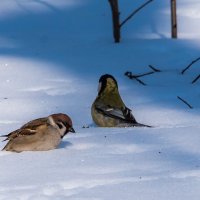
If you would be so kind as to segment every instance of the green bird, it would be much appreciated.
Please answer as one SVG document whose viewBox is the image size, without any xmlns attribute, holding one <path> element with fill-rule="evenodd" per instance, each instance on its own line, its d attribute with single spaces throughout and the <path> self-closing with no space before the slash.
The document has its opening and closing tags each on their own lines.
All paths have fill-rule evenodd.
<svg viewBox="0 0 200 200">
<path fill-rule="evenodd" d="M 119 93 L 118 86 L 117 82 L 114 77 L 108 74 L 105 74 L 100 77 L 99 81 L 98 94 L 95 100 L 92 105 L 91 109 L 91 113 L 93 120 L 96 124 L 97 125 L 101 127 L 130 127 L 134 126 L 139 127 L 151 127 L 151 126 L 143 124 L 137 122 L 132 113 L 131 109 L 128 108 L 124 103 Z"/>
</svg>

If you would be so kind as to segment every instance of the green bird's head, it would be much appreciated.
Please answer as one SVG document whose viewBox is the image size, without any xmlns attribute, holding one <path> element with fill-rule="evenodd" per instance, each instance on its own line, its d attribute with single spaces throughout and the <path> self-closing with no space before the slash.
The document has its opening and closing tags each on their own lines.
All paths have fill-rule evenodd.
<svg viewBox="0 0 200 200">
<path fill-rule="evenodd" d="M 106 75 L 102 75 L 99 80 L 98 93 L 99 96 L 104 93 L 113 93 L 117 92 L 118 94 L 118 86 L 117 82 L 113 76 L 108 74 L 104 74 Z"/>
<path fill-rule="evenodd" d="M 118 86 L 116 79 L 111 75 L 107 74 L 104 75 L 102 75 L 99 80 L 98 93 L 98 95 L 95 101 L 97 104 L 97 102 L 103 105 L 121 109 L 121 108 L 126 106 L 124 104 L 119 93 Z"/>
</svg>

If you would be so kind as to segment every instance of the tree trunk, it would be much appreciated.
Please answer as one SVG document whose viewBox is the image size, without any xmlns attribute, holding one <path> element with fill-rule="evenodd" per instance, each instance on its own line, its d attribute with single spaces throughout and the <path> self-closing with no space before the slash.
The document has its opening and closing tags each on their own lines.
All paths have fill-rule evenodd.
<svg viewBox="0 0 200 200">
<path fill-rule="evenodd" d="M 118 0 L 108 0 L 110 4 L 112 12 L 113 28 L 113 34 L 115 41 L 115 43 L 119 43 L 120 41 L 120 20 L 119 15 L 120 15 L 118 7 Z"/>
<path fill-rule="evenodd" d="M 176 8 L 176 0 L 171 0 L 171 37 L 173 38 L 177 38 L 177 23 Z"/>
</svg>

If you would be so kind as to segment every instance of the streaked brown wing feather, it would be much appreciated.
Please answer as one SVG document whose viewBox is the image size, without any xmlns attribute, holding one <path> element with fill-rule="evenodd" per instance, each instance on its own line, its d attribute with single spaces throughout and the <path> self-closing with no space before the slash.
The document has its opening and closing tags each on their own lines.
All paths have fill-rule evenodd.
<svg viewBox="0 0 200 200">
<path fill-rule="evenodd" d="M 4 140 L 2 141 L 11 140 L 12 140 L 18 137 L 28 135 L 32 135 L 36 133 L 36 131 L 35 130 L 27 129 L 19 129 L 17 130 L 12 132 L 5 136 L 6 137 L 8 137 Z"/>
<path fill-rule="evenodd" d="M 4 140 L 2 141 L 11 140 L 17 137 L 25 135 L 32 135 L 36 133 L 36 128 L 38 128 L 40 126 L 44 125 L 44 123 L 47 123 L 47 118 L 38 118 L 40 119 L 36 119 L 29 122 L 23 125 L 21 128 L 14 131 L 6 135 L 1 136 L 1 137 L 5 137 L 7 138 Z"/>
<path fill-rule="evenodd" d="M 38 118 L 40 119 L 36 119 L 29 122 L 25 124 L 20 128 L 22 129 L 30 129 L 34 130 L 38 127 L 47 123 L 48 122 L 47 118 Z"/>
</svg>

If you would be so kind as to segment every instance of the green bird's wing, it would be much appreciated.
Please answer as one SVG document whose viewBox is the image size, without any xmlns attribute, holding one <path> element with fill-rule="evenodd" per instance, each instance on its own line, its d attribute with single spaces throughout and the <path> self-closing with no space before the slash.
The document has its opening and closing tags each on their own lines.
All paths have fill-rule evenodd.
<svg viewBox="0 0 200 200">
<path fill-rule="evenodd" d="M 101 113 L 105 115 L 106 116 L 117 119 L 122 120 L 124 122 L 133 123 L 137 123 L 133 115 L 132 114 L 131 109 L 127 108 L 127 107 L 119 109 L 120 108 L 114 108 L 110 106 L 104 106 L 96 105 L 96 110 Z"/>
</svg>

